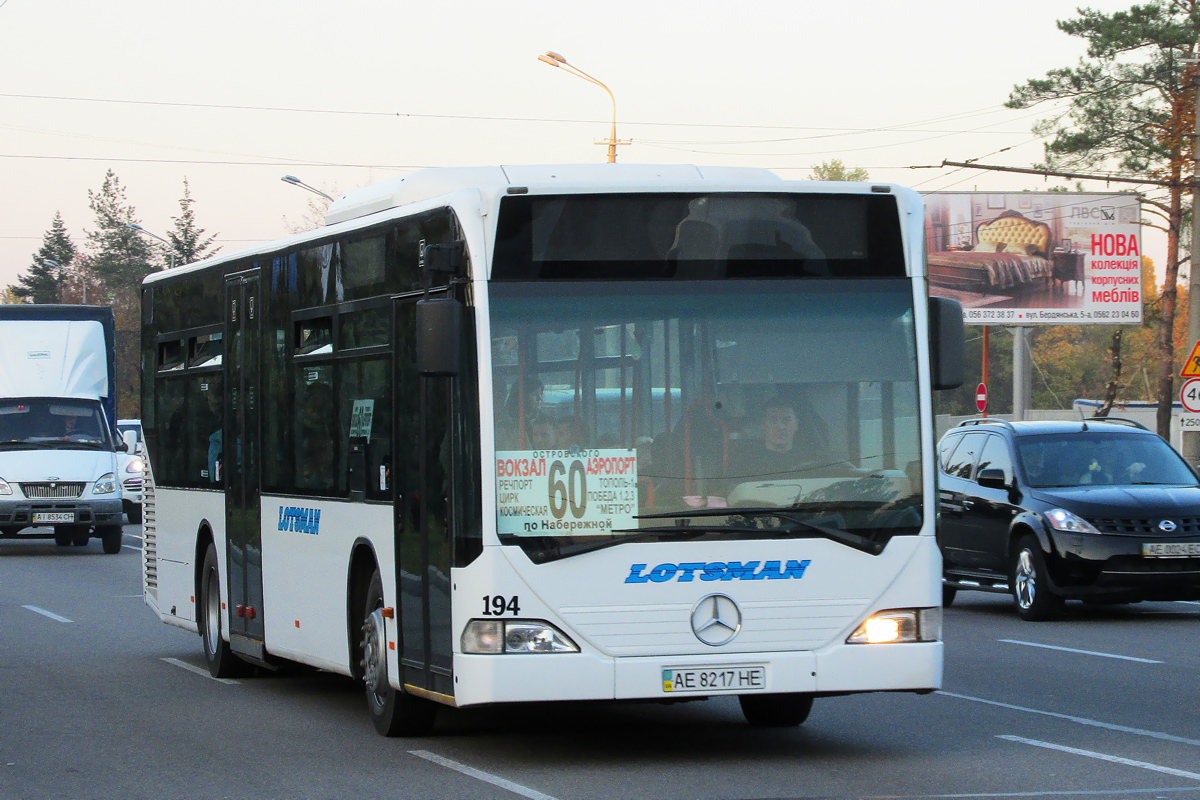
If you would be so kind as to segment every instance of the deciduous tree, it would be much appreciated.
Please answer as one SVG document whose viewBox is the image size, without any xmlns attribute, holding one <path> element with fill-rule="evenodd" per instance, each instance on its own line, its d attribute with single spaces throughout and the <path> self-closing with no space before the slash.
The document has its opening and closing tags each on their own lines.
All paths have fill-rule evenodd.
<svg viewBox="0 0 1200 800">
<path fill-rule="evenodd" d="M 868 171 L 863 167 L 847 168 L 840 159 L 833 159 L 813 166 L 808 179 L 826 181 L 865 181 L 869 179 Z"/>
</svg>

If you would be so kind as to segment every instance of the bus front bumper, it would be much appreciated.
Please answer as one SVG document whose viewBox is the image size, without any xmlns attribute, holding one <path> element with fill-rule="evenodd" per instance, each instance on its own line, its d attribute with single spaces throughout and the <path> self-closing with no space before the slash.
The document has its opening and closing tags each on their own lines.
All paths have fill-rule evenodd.
<svg viewBox="0 0 1200 800">
<path fill-rule="evenodd" d="M 680 656 L 610 658 L 594 654 L 468 655 L 454 654 L 455 705 L 463 706 L 487 703 L 585 700 L 683 700 L 713 696 L 764 693 L 838 694 L 877 691 L 931 691 L 942 686 L 943 642 L 874 645 L 841 645 L 820 651 L 711 654 Z"/>
</svg>

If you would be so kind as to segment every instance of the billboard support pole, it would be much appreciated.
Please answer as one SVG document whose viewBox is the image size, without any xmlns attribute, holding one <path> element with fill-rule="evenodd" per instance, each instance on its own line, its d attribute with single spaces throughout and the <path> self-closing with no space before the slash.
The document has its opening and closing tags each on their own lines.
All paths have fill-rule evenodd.
<svg viewBox="0 0 1200 800">
<path fill-rule="evenodd" d="M 1013 419 L 1018 421 L 1026 419 L 1028 410 L 1031 404 L 1031 376 L 1028 341 L 1029 327 L 1017 327 L 1012 329 L 1013 339 Z"/>
</svg>

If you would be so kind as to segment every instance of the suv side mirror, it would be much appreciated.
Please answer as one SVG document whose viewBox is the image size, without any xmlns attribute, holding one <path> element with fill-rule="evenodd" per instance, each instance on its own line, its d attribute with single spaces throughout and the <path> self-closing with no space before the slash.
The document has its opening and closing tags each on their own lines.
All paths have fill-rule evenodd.
<svg viewBox="0 0 1200 800">
<path fill-rule="evenodd" d="M 995 468 L 987 468 L 980 471 L 977 476 L 977 481 L 979 485 L 987 488 L 1004 489 L 1010 488 L 1007 482 L 1006 483 L 1004 470 Z"/>
<path fill-rule="evenodd" d="M 929 318 L 931 354 L 932 388 L 936 390 L 956 389 L 963 384 L 965 373 L 965 335 L 962 306 L 956 301 L 947 298 L 929 297 Z"/>
</svg>

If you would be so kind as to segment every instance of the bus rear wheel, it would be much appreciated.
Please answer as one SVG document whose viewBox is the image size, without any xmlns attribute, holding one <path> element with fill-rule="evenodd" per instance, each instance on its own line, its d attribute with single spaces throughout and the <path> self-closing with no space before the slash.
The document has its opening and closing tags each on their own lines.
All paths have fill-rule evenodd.
<svg viewBox="0 0 1200 800">
<path fill-rule="evenodd" d="M 750 725 L 756 727 L 794 727 L 803 723 L 809 715 L 813 704 L 812 695 L 791 693 L 789 694 L 767 694 L 739 695 L 738 698 L 743 714 Z"/>
<path fill-rule="evenodd" d="M 204 559 L 200 577 L 197 615 L 198 625 L 208 669 L 212 677 L 220 679 L 236 678 L 247 673 L 248 665 L 237 657 L 222 636 L 222 619 L 220 595 L 220 577 L 215 544 L 209 543 Z"/>
<path fill-rule="evenodd" d="M 363 612 L 359 645 L 360 669 L 364 683 L 368 707 L 377 732 L 388 737 L 406 737 L 426 735 L 432 730 L 438 708 L 432 702 L 396 689 L 390 685 L 387 661 L 387 639 L 383 613 L 384 608 L 381 576 L 377 568 L 368 586 Z"/>
</svg>

